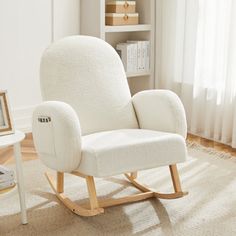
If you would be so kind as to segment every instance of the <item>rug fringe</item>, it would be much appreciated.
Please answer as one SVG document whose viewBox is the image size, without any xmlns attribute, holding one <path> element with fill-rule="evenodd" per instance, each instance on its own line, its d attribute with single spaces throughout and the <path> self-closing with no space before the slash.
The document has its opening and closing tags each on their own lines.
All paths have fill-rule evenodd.
<svg viewBox="0 0 236 236">
<path fill-rule="evenodd" d="M 222 158 L 223 159 L 228 159 L 235 158 L 236 160 L 236 157 L 235 157 L 229 153 L 221 151 L 219 151 L 215 149 L 210 147 L 206 147 L 200 144 L 193 142 L 191 142 L 187 140 L 187 147 L 193 149 L 205 152 L 211 155 Z"/>
</svg>

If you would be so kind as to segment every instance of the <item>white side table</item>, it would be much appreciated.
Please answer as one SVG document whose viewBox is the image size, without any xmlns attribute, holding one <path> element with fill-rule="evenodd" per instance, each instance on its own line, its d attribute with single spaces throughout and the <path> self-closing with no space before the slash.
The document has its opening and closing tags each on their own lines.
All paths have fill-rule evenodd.
<svg viewBox="0 0 236 236">
<path fill-rule="evenodd" d="M 16 165 L 17 184 L 20 202 L 21 212 L 21 218 L 22 224 L 26 224 L 28 223 L 27 221 L 26 206 L 25 201 L 24 184 L 22 167 L 21 158 L 22 160 L 20 142 L 25 138 L 25 134 L 24 133 L 20 131 L 17 131 L 13 134 L 2 136 L 0 136 L 0 148 L 5 147 L 12 145 L 13 145 L 14 149 L 14 154 Z"/>
</svg>

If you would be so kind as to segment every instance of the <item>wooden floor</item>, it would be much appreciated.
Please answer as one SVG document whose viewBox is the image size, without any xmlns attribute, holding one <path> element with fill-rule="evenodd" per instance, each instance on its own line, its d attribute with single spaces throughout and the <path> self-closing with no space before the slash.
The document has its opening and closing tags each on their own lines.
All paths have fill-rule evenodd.
<svg viewBox="0 0 236 236">
<path fill-rule="evenodd" d="M 236 149 L 233 148 L 227 145 L 226 145 L 216 142 L 203 138 L 190 134 L 188 134 L 187 140 L 190 141 L 195 142 L 202 145 L 206 147 L 214 148 L 215 150 L 224 152 L 229 153 L 233 156 L 236 157 Z"/>
<path fill-rule="evenodd" d="M 206 147 L 210 147 L 216 149 L 216 150 L 226 152 L 231 154 L 231 155 L 236 157 L 236 149 L 234 149 L 229 146 L 225 145 L 215 142 L 202 138 L 189 134 L 187 139 L 190 141 L 195 142 L 202 145 Z M 31 134 L 27 134 L 25 139 L 22 143 L 22 156 L 24 161 L 37 159 L 37 155 L 34 146 Z M 9 148 L 0 149 L 0 164 L 9 164 L 14 163 L 13 150 L 14 149 L 7 147 Z"/>
<path fill-rule="evenodd" d="M 27 134 L 25 140 L 21 143 L 22 157 L 24 161 L 37 159 L 37 155 L 34 146 L 32 136 L 31 134 Z M 12 147 L 8 147 L 6 148 L 0 149 L 0 164 L 9 164 L 14 163 L 13 149 Z"/>
</svg>

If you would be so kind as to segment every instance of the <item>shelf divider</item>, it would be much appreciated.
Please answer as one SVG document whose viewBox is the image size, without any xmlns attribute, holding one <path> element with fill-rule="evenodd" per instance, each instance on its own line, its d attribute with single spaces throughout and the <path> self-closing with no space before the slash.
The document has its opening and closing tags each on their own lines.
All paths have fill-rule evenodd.
<svg viewBox="0 0 236 236">
<path fill-rule="evenodd" d="M 126 74 L 127 78 L 138 77 L 144 76 L 148 76 L 152 74 L 151 73 L 150 71 L 146 71 L 142 72 L 131 72 L 133 73 L 126 72 Z"/>
<path fill-rule="evenodd" d="M 105 32 L 109 33 L 110 32 L 131 32 L 146 31 L 150 31 L 152 30 L 152 26 L 149 24 L 140 24 L 138 25 L 131 25 L 115 26 L 105 26 Z"/>
</svg>

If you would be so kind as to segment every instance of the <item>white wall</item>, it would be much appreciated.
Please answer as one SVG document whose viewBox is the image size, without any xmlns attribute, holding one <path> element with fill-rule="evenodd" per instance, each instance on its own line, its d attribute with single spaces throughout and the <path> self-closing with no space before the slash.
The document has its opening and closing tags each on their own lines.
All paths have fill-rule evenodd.
<svg viewBox="0 0 236 236">
<path fill-rule="evenodd" d="M 53 5 L 54 10 L 53 14 L 54 16 L 54 23 L 53 34 L 54 40 L 56 40 L 64 37 L 70 35 L 78 34 L 80 30 L 80 0 L 54 0 Z"/>
<path fill-rule="evenodd" d="M 162 37 L 163 19 L 163 5 L 165 2 L 163 4 L 163 0 L 158 0 L 156 0 L 156 30 L 155 28 L 156 36 L 156 41 L 155 50 L 156 48 L 155 55 L 155 88 L 159 88 L 160 85 L 159 80 L 161 76 L 161 66 L 162 48 Z M 164 1 L 168 1 L 166 0 L 164 0 Z"/>
<path fill-rule="evenodd" d="M 41 98 L 39 82 L 39 68 L 40 58 L 45 48 L 52 42 L 53 38 L 56 40 L 65 36 L 79 33 L 79 0 L 47 0 L 0 0 L 0 89 L 7 89 L 9 93 L 9 98 L 15 124 L 16 128 L 26 131 L 30 131 L 31 127 L 31 115 L 34 107 L 41 102 Z"/>
</svg>

